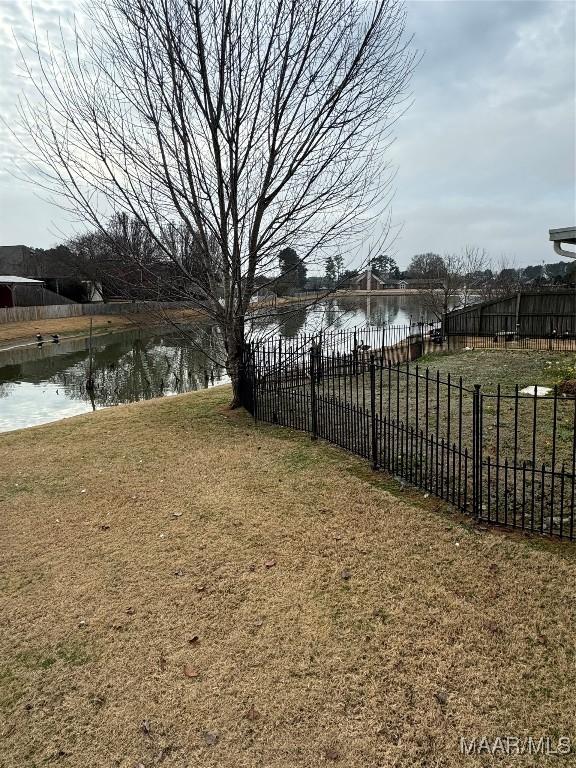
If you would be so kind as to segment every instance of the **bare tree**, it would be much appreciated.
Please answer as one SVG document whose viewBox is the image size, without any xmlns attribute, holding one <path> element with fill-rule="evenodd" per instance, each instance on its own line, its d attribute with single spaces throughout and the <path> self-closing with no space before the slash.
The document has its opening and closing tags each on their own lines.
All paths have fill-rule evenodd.
<svg viewBox="0 0 576 768">
<path fill-rule="evenodd" d="M 491 284 L 489 294 L 486 298 L 497 298 L 507 296 L 516 293 L 521 290 L 524 286 L 523 270 L 515 265 L 514 261 L 503 254 L 498 261 L 495 270 L 494 279 Z"/>
<path fill-rule="evenodd" d="M 147 228 L 138 220 L 125 214 L 120 214 L 111 218 L 105 227 L 70 238 L 65 245 L 69 255 L 68 260 L 78 276 L 92 281 L 102 287 L 103 293 L 107 298 L 133 298 L 138 287 L 149 286 L 157 280 L 153 270 L 161 257 L 154 238 L 152 238 Z M 147 298 L 157 298 L 153 294 Z"/>
<path fill-rule="evenodd" d="M 481 297 L 484 287 L 490 280 L 490 262 L 486 251 L 477 247 L 467 246 L 462 251 L 442 256 L 429 253 L 414 257 L 408 270 L 413 278 L 420 281 L 419 290 L 423 305 L 429 314 L 440 320 L 449 310 L 465 307 L 476 296 Z"/>
<path fill-rule="evenodd" d="M 59 195 L 60 204 L 80 214 L 91 226 L 101 227 L 112 213 L 126 213 L 138 221 L 163 255 L 182 272 L 181 298 L 199 304 L 222 329 L 236 406 L 241 361 L 246 339 L 246 316 L 257 276 L 269 273 L 283 247 L 296 244 L 301 260 L 322 259 L 333 249 L 354 248 L 367 239 L 388 204 L 391 178 L 386 153 L 416 57 L 405 37 L 405 14 L 400 0 L 309 0 L 106 0 L 87 9 L 91 31 L 75 30 L 71 46 L 62 35 L 57 48 L 43 49 L 37 31 L 23 62 L 40 99 L 21 100 L 20 115 L 35 166 L 34 182 Z M 202 286 L 170 245 L 167 232 L 193 233 L 204 266 Z"/>
</svg>

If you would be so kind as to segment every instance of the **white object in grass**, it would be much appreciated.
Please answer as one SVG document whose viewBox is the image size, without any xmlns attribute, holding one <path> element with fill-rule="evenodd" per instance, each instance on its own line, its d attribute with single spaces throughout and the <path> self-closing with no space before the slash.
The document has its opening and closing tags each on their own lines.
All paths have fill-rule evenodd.
<svg viewBox="0 0 576 768">
<path fill-rule="evenodd" d="M 532 395 L 538 397 L 544 397 L 548 395 L 552 392 L 552 388 L 548 387 L 533 385 L 531 385 L 520 390 L 520 394 Z"/>
</svg>

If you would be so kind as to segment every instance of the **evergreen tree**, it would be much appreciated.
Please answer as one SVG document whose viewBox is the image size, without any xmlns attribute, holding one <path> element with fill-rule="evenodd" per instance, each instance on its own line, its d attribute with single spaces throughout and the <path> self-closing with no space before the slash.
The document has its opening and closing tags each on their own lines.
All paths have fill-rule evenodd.
<svg viewBox="0 0 576 768">
<path fill-rule="evenodd" d="M 340 255 L 334 256 L 334 262 L 336 269 L 336 279 L 339 281 L 344 269 L 344 258 Z"/>
<path fill-rule="evenodd" d="M 384 254 L 375 257 L 371 259 L 370 263 L 372 270 L 378 273 L 382 277 L 387 277 L 397 279 L 399 278 L 400 274 L 396 261 L 390 256 Z"/>
<path fill-rule="evenodd" d="M 329 286 L 329 287 L 333 287 L 336 281 L 337 277 L 337 269 L 335 261 L 332 256 L 328 256 L 325 261 L 325 272 L 326 280 Z"/>
<path fill-rule="evenodd" d="M 278 295 L 286 295 L 304 287 L 306 280 L 306 275 L 307 271 L 306 267 L 293 248 L 285 248 L 279 253 L 278 258 L 280 271 L 280 275 L 275 284 Z"/>
</svg>

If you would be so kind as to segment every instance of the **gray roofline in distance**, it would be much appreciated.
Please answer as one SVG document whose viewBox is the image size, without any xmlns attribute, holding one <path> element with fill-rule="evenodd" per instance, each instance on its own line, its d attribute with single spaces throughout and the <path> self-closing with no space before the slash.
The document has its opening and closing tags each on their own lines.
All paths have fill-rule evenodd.
<svg viewBox="0 0 576 768">
<path fill-rule="evenodd" d="M 43 285 L 45 281 L 41 280 L 35 279 L 12 275 L 0 275 L 0 284 L 34 284 Z"/>
</svg>

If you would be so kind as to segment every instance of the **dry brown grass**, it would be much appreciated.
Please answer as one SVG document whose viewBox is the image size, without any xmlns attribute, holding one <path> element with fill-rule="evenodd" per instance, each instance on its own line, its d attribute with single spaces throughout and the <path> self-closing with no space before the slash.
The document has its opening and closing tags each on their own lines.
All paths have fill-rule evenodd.
<svg viewBox="0 0 576 768">
<path fill-rule="evenodd" d="M 0 764 L 3 768 L 120 766 L 313 768 L 333 764 L 356 768 L 490 765 L 492 761 L 459 754 L 459 737 L 539 734 L 574 736 L 576 584 L 572 546 L 478 530 L 443 511 L 392 494 L 362 461 L 288 430 L 252 424 L 245 414 L 226 411 L 227 390 L 216 390 L 159 401 L 151 401 L 0 436 L 0 514 L 2 520 L 0 602 Z M 524 757 L 494 764 L 526 766 L 547 764 Z"/>
</svg>

